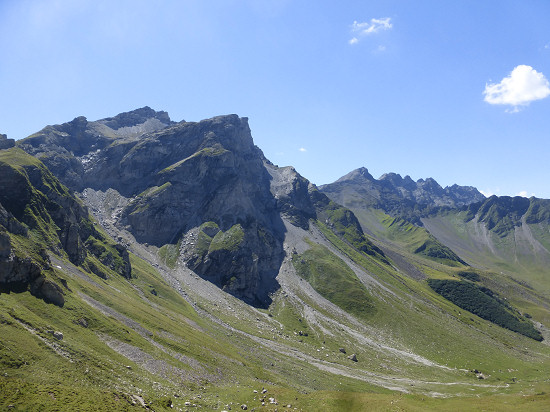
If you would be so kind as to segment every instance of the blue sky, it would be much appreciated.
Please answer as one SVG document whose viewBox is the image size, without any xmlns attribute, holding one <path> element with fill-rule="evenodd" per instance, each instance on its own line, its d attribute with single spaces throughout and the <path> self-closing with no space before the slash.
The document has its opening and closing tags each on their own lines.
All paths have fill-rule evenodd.
<svg viewBox="0 0 550 412">
<path fill-rule="evenodd" d="M 421 1 L 385 1 L 199 0 L 195 1 L 85 0 L 0 0 L 0 132 L 17 139 L 30 135 L 46 125 L 66 122 L 82 114 L 92 121 L 144 106 L 167 111 L 173 120 L 195 121 L 221 114 L 234 113 L 248 117 L 255 142 L 276 165 L 291 165 L 317 185 L 332 182 L 357 167 L 367 167 L 375 177 L 391 171 L 417 179 L 433 177 L 442 185 L 472 185 L 488 194 L 550 197 L 550 23 L 550 1 Z"/>
</svg>

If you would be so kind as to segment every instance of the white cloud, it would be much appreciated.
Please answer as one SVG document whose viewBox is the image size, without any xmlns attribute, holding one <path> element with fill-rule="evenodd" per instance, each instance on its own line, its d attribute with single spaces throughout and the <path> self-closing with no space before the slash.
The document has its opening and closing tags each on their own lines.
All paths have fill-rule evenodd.
<svg viewBox="0 0 550 412">
<path fill-rule="evenodd" d="M 393 26 L 391 22 L 391 18 L 386 17 L 378 19 L 373 18 L 368 22 L 360 22 L 354 21 L 351 27 L 351 31 L 353 36 L 348 42 L 352 45 L 358 43 L 361 38 L 368 35 L 374 34 L 378 32 L 391 29 Z"/>
<path fill-rule="evenodd" d="M 306 149 L 302 147 L 302 148 L 299 149 L 300 152 L 307 152 L 307 149 Z"/>
<path fill-rule="evenodd" d="M 499 104 L 513 106 L 512 112 L 518 112 L 520 106 L 527 106 L 530 102 L 548 97 L 550 94 L 550 84 L 543 74 L 526 65 L 519 65 L 513 69 L 509 76 L 502 79 L 501 83 L 487 84 L 483 93 L 485 96 L 484 100 L 490 104 Z"/>
<path fill-rule="evenodd" d="M 494 195 L 500 196 L 500 192 L 501 192 L 500 188 L 496 187 L 498 188 L 492 188 L 484 190 L 479 190 L 484 196 L 488 198 Z"/>
<path fill-rule="evenodd" d="M 527 191 L 523 190 L 525 191 L 521 191 L 515 196 L 519 196 L 528 198 L 536 195 L 533 193 L 532 193 L 529 195 Z"/>
</svg>

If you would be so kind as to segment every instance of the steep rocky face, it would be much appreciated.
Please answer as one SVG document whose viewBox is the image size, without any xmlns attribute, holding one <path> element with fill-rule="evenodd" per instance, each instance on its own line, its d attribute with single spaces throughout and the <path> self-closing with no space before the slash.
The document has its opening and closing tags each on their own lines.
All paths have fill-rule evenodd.
<svg viewBox="0 0 550 412">
<path fill-rule="evenodd" d="M 294 225 L 307 230 L 311 220 L 319 222 L 324 225 L 336 235 L 362 252 L 371 256 L 375 256 L 381 261 L 387 263 L 387 259 L 382 250 L 377 247 L 366 237 L 356 216 L 348 209 L 332 201 L 324 194 L 319 191 L 316 186 L 296 172 L 294 168 L 290 167 L 279 168 L 266 161 L 266 168 L 272 177 L 271 184 L 271 190 L 277 202 L 277 206 L 282 216 Z"/>
<path fill-rule="evenodd" d="M 99 265 L 104 265 L 129 278 L 131 271 L 128 253 L 124 248 L 109 241 L 95 229 L 89 217 L 87 209 L 61 184 L 41 162 L 16 148 L 0 151 L 0 288 L 4 290 L 30 290 L 32 294 L 62 307 L 64 301 L 61 288 L 45 274 L 52 272 L 48 253 L 65 256 L 74 264 L 90 270 L 101 276 L 106 276 Z M 91 243 L 101 246 L 102 250 L 92 248 Z"/>
<path fill-rule="evenodd" d="M 373 178 L 364 167 L 351 172 L 331 184 L 321 186 L 320 190 L 335 201 L 348 207 L 369 207 L 381 209 L 393 216 L 400 217 L 422 226 L 420 218 L 435 208 L 442 207 L 457 208 L 484 200 L 484 196 L 474 187 L 453 185 L 443 188 L 432 178 L 420 179 L 415 182 L 408 176 L 403 177 L 395 173 L 388 173 L 383 175 L 378 179 Z"/>
<path fill-rule="evenodd" d="M 133 120 L 135 113 L 131 112 L 95 122 L 87 122 L 80 117 L 65 125 L 55 126 L 55 131 L 62 130 L 67 136 L 52 132 L 47 128 L 19 143 L 22 148 L 37 155 L 53 168 L 71 189 L 82 192 L 85 201 L 108 191 L 115 191 L 120 198 L 116 216 L 109 216 L 114 225 L 131 233 L 137 241 L 160 247 L 169 244 L 182 244 L 181 263 L 188 265 L 203 277 L 250 303 L 262 306 L 269 303 L 269 295 L 277 286 L 275 279 L 283 254 L 284 227 L 274 198 L 270 191 L 270 177 L 263 164 L 263 154 L 253 143 L 247 119 L 235 115 L 221 116 L 199 122 L 167 123 L 170 118 L 152 111 L 147 119 Z M 204 248 L 190 242 L 204 224 L 216 225 L 222 234 Z M 141 125 L 162 123 L 164 127 L 154 130 L 143 130 L 140 134 L 132 125 L 139 121 Z M 110 131 L 132 128 L 133 136 L 118 133 L 102 134 L 104 126 Z M 61 171 L 57 159 L 61 156 L 65 162 Z M 230 235 L 239 232 L 238 242 Z M 99 208 L 106 209 L 100 201 Z"/>
<path fill-rule="evenodd" d="M 279 168 L 266 161 L 266 168 L 271 177 L 270 189 L 277 202 L 277 208 L 284 217 L 293 224 L 306 230 L 309 228 L 309 219 L 316 219 L 316 210 L 310 193 L 316 188 L 308 180 L 299 175 L 293 167 L 287 167 Z"/>
</svg>

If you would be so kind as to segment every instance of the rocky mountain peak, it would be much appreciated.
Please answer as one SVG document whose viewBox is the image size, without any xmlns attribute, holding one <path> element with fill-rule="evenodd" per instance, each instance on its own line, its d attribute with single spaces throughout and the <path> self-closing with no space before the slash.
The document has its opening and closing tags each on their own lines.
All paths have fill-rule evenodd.
<svg viewBox="0 0 550 412">
<path fill-rule="evenodd" d="M 391 172 L 390 173 L 386 173 L 381 176 L 378 180 L 381 182 L 387 182 L 393 186 L 396 187 L 402 187 L 404 182 L 403 179 L 400 174 L 399 174 Z"/>
<path fill-rule="evenodd" d="M 70 122 L 67 124 L 69 125 L 73 128 L 79 129 L 83 129 L 87 126 L 88 122 L 87 118 L 84 116 L 79 116 L 75 118 Z"/>
<path fill-rule="evenodd" d="M 131 111 L 122 113 L 115 116 L 99 120 L 96 122 L 106 126 L 114 130 L 118 130 L 122 128 L 132 127 L 146 123 L 148 121 L 156 120 L 165 125 L 169 125 L 173 123 L 170 118 L 167 112 L 163 111 L 156 111 L 147 106 Z"/>
<path fill-rule="evenodd" d="M 368 169 L 364 167 L 363 167 L 356 169 L 337 180 L 336 183 L 339 183 L 349 181 L 362 181 L 366 180 L 371 181 L 375 180 L 373 176 L 369 173 Z"/>
</svg>

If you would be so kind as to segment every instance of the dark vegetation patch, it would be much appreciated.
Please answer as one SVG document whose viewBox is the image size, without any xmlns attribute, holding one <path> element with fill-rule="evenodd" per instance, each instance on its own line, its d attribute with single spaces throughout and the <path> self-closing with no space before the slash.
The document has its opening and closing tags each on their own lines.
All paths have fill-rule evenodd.
<svg viewBox="0 0 550 412">
<path fill-rule="evenodd" d="M 454 264 L 458 263 L 466 265 L 466 263 L 448 247 L 442 244 L 434 238 L 431 235 L 425 242 L 414 251 L 414 253 L 423 255 L 427 257 L 444 260 L 448 263 Z"/>
<path fill-rule="evenodd" d="M 457 275 L 464 279 L 474 282 L 478 282 L 481 280 L 480 275 L 473 271 L 461 271 L 457 273 Z"/>
<path fill-rule="evenodd" d="M 498 297 L 494 292 L 487 288 L 478 286 L 468 281 L 464 281 L 437 279 L 429 279 L 427 282 L 434 291 L 463 309 L 475 314 L 480 317 L 507 329 L 511 330 L 538 341 L 543 341 L 542 334 L 534 328 L 533 324 L 506 302 Z"/>
</svg>

